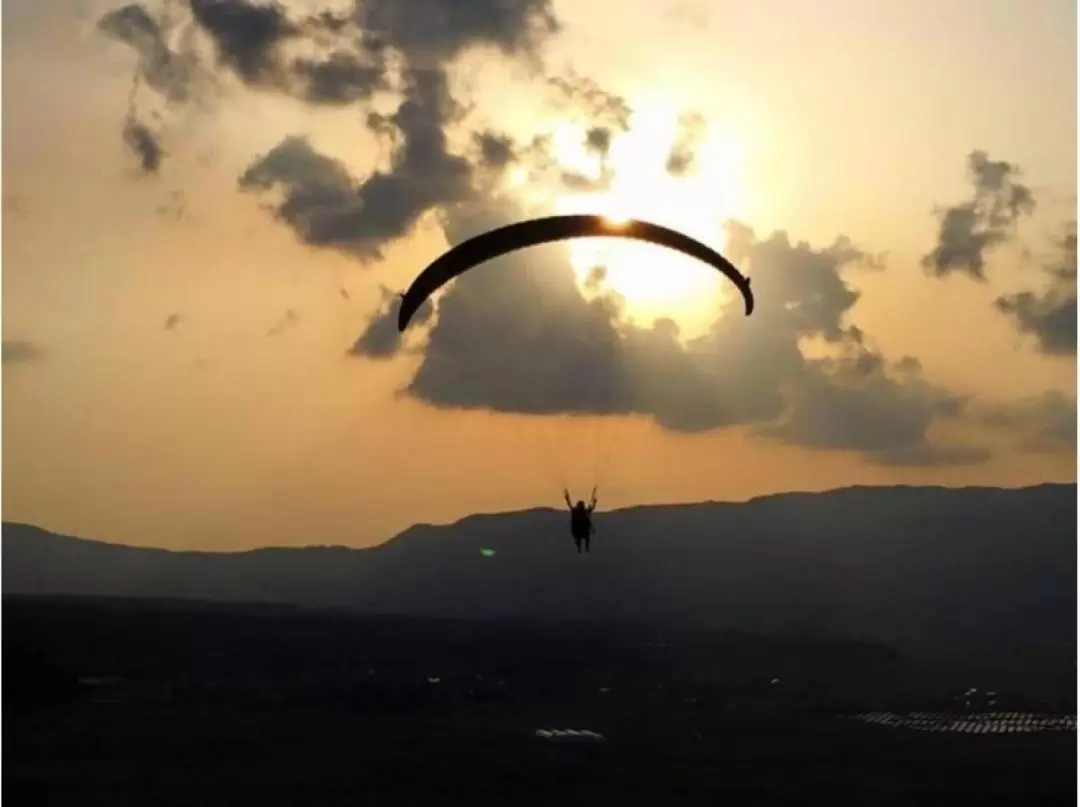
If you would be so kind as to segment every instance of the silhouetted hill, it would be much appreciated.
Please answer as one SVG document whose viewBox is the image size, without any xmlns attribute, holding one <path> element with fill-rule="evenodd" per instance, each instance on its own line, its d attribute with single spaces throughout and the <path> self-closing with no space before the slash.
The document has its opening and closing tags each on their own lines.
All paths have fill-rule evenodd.
<svg viewBox="0 0 1080 807">
<path fill-rule="evenodd" d="M 817 494 L 784 494 L 741 503 L 638 507 L 599 515 L 593 554 L 577 556 L 567 530 L 567 514 L 551 509 L 469 517 L 449 526 L 418 525 L 375 548 L 313 547 L 228 553 L 180 552 L 120 546 L 56 535 L 23 524 L 3 524 L 3 577 L 4 594 L 70 594 L 292 603 L 424 616 L 642 620 L 761 632 L 777 631 L 843 636 L 964 653 L 1038 651 L 1075 658 L 1076 616 L 1077 485 L 1045 485 L 1023 489 L 899 487 L 847 489 Z M 480 548 L 495 549 L 493 558 L 480 555 Z"/>
</svg>

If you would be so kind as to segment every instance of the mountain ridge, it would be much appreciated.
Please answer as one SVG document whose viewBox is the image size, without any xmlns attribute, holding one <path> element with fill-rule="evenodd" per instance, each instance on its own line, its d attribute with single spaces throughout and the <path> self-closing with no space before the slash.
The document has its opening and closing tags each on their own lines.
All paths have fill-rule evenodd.
<svg viewBox="0 0 1080 807">
<path fill-rule="evenodd" d="M 823 493 L 797 492 L 737 502 L 641 506 L 599 513 L 592 554 L 578 556 L 568 535 L 566 513 L 553 508 L 471 515 L 447 525 L 413 525 L 379 546 L 357 548 L 330 544 L 217 552 L 135 547 L 54 534 L 29 525 L 4 523 L 2 576 L 4 593 L 197 599 L 230 602 L 288 603 L 387 614 L 461 617 L 648 621 L 757 632 L 796 631 L 905 645 L 918 643 L 965 652 L 1017 653 L 1026 646 L 1076 653 L 1076 484 L 1046 484 L 1019 488 L 915 486 L 856 486 Z"/>
<path fill-rule="evenodd" d="M 774 501 L 869 492 L 893 491 L 898 492 L 1006 492 L 1037 491 L 1049 489 L 1077 489 L 1077 482 L 1044 482 L 1038 484 L 1013 487 L 985 485 L 947 486 L 939 485 L 851 485 L 819 491 L 786 491 L 764 494 L 744 500 L 704 500 L 692 502 L 637 504 L 611 510 L 597 510 L 598 518 L 647 510 L 665 510 L 707 507 L 737 507 Z M 365 551 L 379 548 L 419 530 L 453 528 L 471 520 L 535 514 L 562 513 L 564 508 L 539 506 L 525 509 L 471 513 L 449 522 L 416 522 L 379 543 L 366 546 L 356 546 L 348 544 L 294 544 L 231 550 L 179 549 L 113 542 L 108 540 L 61 533 L 28 522 L 10 521 L 0 522 L 0 528 L 32 529 L 58 538 L 67 538 L 83 542 L 141 550 L 158 550 L 175 554 L 238 555 L 264 551 L 311 549 L 343 549 L 351 551 Z"/>
</svg>

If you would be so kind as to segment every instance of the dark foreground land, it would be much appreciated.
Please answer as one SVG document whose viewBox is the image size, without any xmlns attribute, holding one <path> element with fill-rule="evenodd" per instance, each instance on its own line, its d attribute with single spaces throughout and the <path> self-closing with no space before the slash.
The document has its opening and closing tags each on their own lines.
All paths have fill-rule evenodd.
<svg viewBox="0 0 1080 807">
<path fill-rule="evenodd" d="M 992 673 L 904 657 L 886 647 L 850 642 L 681 631 L 637 625 L 408 619 L 277 607 L 98 599 L 5 597 L 3 607 L 3 796 L 13 804 L 665 805 L 670 804 L 1075 804 L 1075 733 L 991 735 L 931 734 L 866 725 L 846 716 L 863 710 L 956 710 L 955 694 L 968 684 L 1000 689 L 998 709 L 1076 710 L 1066 691 L 1049 692 L 1012 674 L 1004 686 Z M 533 736 L 538 728 L 595 730 L 608 740 L 601 744 L 558 744 Z"/>
</svg>

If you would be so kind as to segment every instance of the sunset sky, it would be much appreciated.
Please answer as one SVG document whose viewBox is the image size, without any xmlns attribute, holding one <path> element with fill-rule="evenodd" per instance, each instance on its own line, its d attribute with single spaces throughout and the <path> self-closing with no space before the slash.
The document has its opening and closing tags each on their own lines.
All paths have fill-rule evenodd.
<svg viewBox="0 0 1080 807">
<path fill-rule="evenodd" d="M 470 513 L 559 505 L 564 483 L 579 497 L 597 480 L 603 509 L 647 503 L 745 499 L 763 494 L 864 484 L 1020 485 L 1076 479 L 1076 3 L 1063 0 L 634 0 L 297 0 L 279 5 L 251 0 L 180 0 L 130 5 L 94 0 L 3 0 L 3 518 L 101 540 L 175 548 L 235 549 L 274 544 L 375 544 L 416 522 L 449 522 Z M 429 317 L 397 340 L 395 294 L 450 244 L 495 225 L 557 211 L 640 217 L 678 228 L 722 251 L 752 278 L 758 310 L 743 318 L 734 288 L 712 270 L 654 246 L 586 242 L 522 251 L 476 269 L 441 292 Z M 622 415 L 584 416 L 618 383 Z"/>
</svg>

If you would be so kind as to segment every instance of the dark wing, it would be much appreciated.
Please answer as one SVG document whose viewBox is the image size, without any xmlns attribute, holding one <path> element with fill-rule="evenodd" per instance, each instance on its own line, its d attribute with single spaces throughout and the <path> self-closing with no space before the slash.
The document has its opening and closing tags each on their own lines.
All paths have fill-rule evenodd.
<svg viewBox="0 0 1080 807">
<path fill-rule="evenodd" d="M 745 312 L 748 317 L 755 307 L 749 279 L 743 275 L 722 255 L 699 241 L 672 229 L 651 222 L 636 220 L 614 223 L 601 216 L 589 215 L 561 215 L 523 221 L 492 230 L 464 241 L 442 255 L 422 271 L 403 295 L 398 318 L 399 331 L 404 331 L 413 315 L 428 298 L 449 281 L 472 268 L 494 258 L 519 249 L 577 237 L 608 237 L 633 239 L 668 247 L 709 264 L 729 278 L 740 291 L 745 301 Z"/>
</svg>

